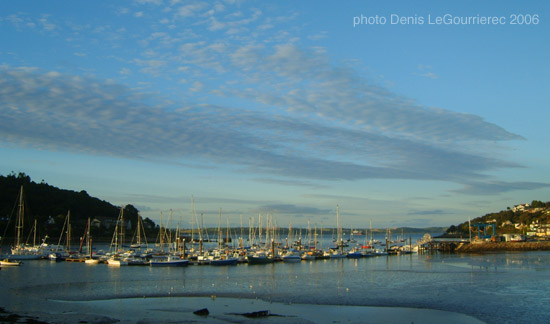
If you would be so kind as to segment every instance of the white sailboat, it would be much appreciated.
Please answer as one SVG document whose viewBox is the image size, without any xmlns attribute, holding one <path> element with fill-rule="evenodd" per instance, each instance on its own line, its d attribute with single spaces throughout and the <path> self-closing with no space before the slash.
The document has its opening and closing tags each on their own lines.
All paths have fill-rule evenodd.
<svg viewBox="0 0 550 324">
<path fill-rule="evenodd" d="M 60 261 L 64 260 L 69 257 L 71 240 L 71 233 L 70 214 L 70 210 L 69 210 L 65 219 L 61 232 L 57 246 L 53 252 L 48 255 L 48 258 L 53 261 Z M 65 248 L 61 244 L 64 233 L 65 235 L 66 239 Z"/>
<path fill-rule="evenodd" d="M 338 204 L 337 207 L 337 242 L 336 240 L 337 245 L 337 249 L 336 249 L 330 253 L 330 258 L 345 258 L 346 256 L 343 251 L 344 244 L 343 239 L 342 229 L 340 225 L 339 208 Z"/>
<path fill-rule="evenodd" d="M 91 222 L 89 217 L 88 220 L 86 228 L 86 235 L 85 235 L 87 251 L 87 256 L 85 259 L 85 263 L 88 264 L 92 265 L 100 263 L 99 262 L 99 260 L 93 258 L 92 247 L 91 226 Z"/>
<path fill-rule="evenodd" d="M 45 257 L 51 252 L 51 248 L 45 243 L 46 237 L 40 245 L 36 245 L 36 235 L 37 223 L 35 219 L 33 230 L 33 245 L 26 244 L 22 242 L 22 236 L 24 232 L 24 211 L 23 190 L 23 186 L 21 186 L 20 191 L 17 217 L 15 226 L 16 232 L 16 238 L 14 246 L 11 249 L 11 254 L 6 257 L 11 260 L 24 260 L 39 259 Z"/>
<path fill-rule="evenodd" d="M 111 245 L 112 254 L 107 260 L 107 264 L 113 266 L 123 266 L 128 265 L 128 261 L 123 259 L 120 253 L 123 249 L 124 235 L 124 224 L 123 207 L 121 207 L 119 217 L 116 224 Z M 118 232 L 120 228 L 120 233 Z M 114 250 L 112 249 L 114 245 Z"/>
</svg>

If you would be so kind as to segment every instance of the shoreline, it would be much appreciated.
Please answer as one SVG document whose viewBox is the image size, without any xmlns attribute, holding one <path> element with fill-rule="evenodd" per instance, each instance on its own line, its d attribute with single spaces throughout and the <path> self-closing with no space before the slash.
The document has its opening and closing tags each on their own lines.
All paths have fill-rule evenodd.
<svg viewBox="0 0 550 324">
<path fill-rule="evenodd" d="M 458 244 L 454 251 L 454 252 L 459 253 L 472 253 L 495 252 L 500 252 L 513 251 L 517 252 L 540 251 L 550 251 L 550 241 L 530 242 L 493 242 L 481 241 L 483 242 L 462 243 Z"/>
</svg>

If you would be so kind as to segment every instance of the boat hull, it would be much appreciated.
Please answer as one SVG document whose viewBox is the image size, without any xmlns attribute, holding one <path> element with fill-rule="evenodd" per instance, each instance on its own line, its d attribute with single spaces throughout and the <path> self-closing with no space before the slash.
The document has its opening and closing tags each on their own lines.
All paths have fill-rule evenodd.
<svg viewBox="0 0 550 324">
<path fill-rule="evenodd" d="M 172 261 L 151 261 L 150 264 L 151 266 L 156 267 L 171 267 L 186 266 L 189 264 L 189 260 L 174 260 Z"/>
<path fill-rule="evenodd" d="M 114 266 L 116 267 L 123 266 L 127 266 L 128 264 L 128 262 L 123 260 L 107 260 L 107 264 L 110 266 Z"/>
<path fill-rule="evenodd" d="M 7 259 L 5 260 L 0 261 L 0 266 L 20 266 L 21 262 L 18 261 L 8 260 Z"/>
<path fill-rule="evenodd" d="M 6 258 L 9 260 L 35 260 L 42 259 L 44 255 L 40 254 L 11 254 L 6 256 Z"/>
<path fill-rule="evenodd" d="M 302 260 L 300 256 L 283 256 L 282 259 L 283 262 L 290 263 L 294 263 L 301 262 L 301 260 Z"/>
<path fill-rule="evenodd" d="M 228 259 L 211 260 L 209 265 L 217 266 L 236 265 L 238 261 L 238 259 L 236 258 L 232 258 Z"/>
<path fill-rule="evenodd" d="M 274 260 L 272 258 L 264 257 L 260 257 L 250 256 L 246 259 L 248 259 L 248 264 L 263 264 L 272 263 Z"/>
</svg>

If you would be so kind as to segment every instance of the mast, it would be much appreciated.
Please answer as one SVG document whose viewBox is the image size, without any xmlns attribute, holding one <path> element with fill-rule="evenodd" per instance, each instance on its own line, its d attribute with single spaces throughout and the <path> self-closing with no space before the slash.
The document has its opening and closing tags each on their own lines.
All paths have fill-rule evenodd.
<svg viewBox="0 0 550 324">
<path fill-rule="evenodd" d="M 33 233 L 33 246 L 36 247 L 36 239 L 37 225 L 37 221 L 35 218 L 34 222 Z"/>
<path fill-rule="evenodd" d="M 202 229 L 206 230 L 205 231 L 207 241 L 210 242 L 209 234 L 208 233 L 208 229 L 204 227 L 204 222 L 203 213 L 201 213 L 201 231 L 199 231 L 199 241 L 202 242 L 203 240 L 202 233 Z"/>
<path fill-rule="evenodd" d="M 261 247 L 262 241 L 261 243 L 262 239 L 262 229 L 261 214 L 259 214 L 258 232 L 258 242 Z"/>
<path fill-rule="evenodd" d="M 163 214 L 161 210 L 160 215 L 160 232 L 159 230 L 160 243 L 161 251 L 165 252 L 164 251 L 164 236 L 163 219 Z"/>
<path fill-rule="evenodd" d="M 20 191 L 19 202 L 18 215 L 16 225 L 17 232 L 16 239 L 16 247 L 19 247 L 21 244 L 21 238 L 23 227 L 24 210 L 23 197 L 23 186 L 21 186 Z"/>
<path fill-rule="evenodd" d="M 342 235 L 342 230 L 340 226 L 339 210 L 339 206 L 337 204 L 337 242 L 338 242 L 337 244 L 341 245 L 343 240 Z"/>
<path fill-rule="evenodd" d="M 137 240 L 136 244 L 141 245 L 141 217 L 138 211 L 137 232 Z"/>
<path fill-rule="evenodd" d="M 194 239 L 194 223 L 195 217 L 194 200 L 194 196 L 192 196 L 192 202 L 191 200 L 192 209 L 191 226 L 192 227 L 191 232 L 191 243 L 193 244 L 195 242 Z"/>
<path fill-rule="evenodd" d="M 91 222 L 90 218 L 88 218 L 87 229 L 87 234 L 86 232 L 87 240 L 87 251 L 90 258 L 91 260 L 92 256 L 92 247 L 91 228 Z"/>
<path fill-rule="evenodd" d="M 226 221 L 227 219 L 226 235 L 226 240 L 228 246 L 229 244 L 230 233 L 229 226 L 229 220 L 228 215 Z M 231 242 L 233 242 L 232 239 Z"/>
<path fill-rule="evenodd" d="M 287 248 L 290 248 L 292 245 L 292 222 L 290 219 L 288 232 L 287 239 Z"/>
<path fill-rule="evenodd" d="M 218 249 L 222 250 L 221 249 L 223 245 L 223 239 L 221 233 L 221 207 L 219 210 L 219 214 L 218 231 Z"/>
<path fill-rule="evenodd" d="M 199 223 L 198 218 L 196 219 L 197 223 L 197 228 L 199 237 L 199 241 L 203 241 L 202 232 L 204 229 L 203 215 L 201 212 L 201 221 L 199 226 Z M 196 218 L 196 214 L 194 212 L 195 216 Z"/>
<path fill-rule="evenodd" d="M 70 252 L 71 237 L 71 233 L 70 216 L 70 211 L 69 209 L 67 216 L 67 229 L 66 246 L 66 251 L 69 252 Z"/>
<path fill-rule="evenodd" d="M 124 210 L 122 206 L 121 208 L 121 212 L 120 223 L 121 226 L 120 231 L 121 229 L 120 236 L 120 248 L 123 249 L 124 239 L 125 232 L 124 219 Z"/>
<path fill-rule="evenodd" d="M 171 248 L 172 250 L 173 248 L 173 242 L 174 242 L 172 238 L 172 209 L 170 209 L 168 225 L 167 224 L 168 229 L 167 240 L 168 238 L 169 253 Z"/>
<path fill-rule="evenodd" d="M 243 216 L 241 213 L 240 218 L 240 233 L 239 244 L 239 248 L 243 248 L 243 242 L 242 244 L 243 238 Z"/>
</svg>

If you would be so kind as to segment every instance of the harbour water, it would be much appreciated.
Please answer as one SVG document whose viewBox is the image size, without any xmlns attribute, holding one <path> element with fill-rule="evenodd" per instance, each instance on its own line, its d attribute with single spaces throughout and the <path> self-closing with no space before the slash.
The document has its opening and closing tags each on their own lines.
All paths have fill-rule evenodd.
<svg viewBox="0 0 550 324">
<path fill-rule="evenodd" d="M 55 262 L 41 260 L 27 261 L 20 267 L 4 267 L 0 272 L 0 307 L 16 313 L 37 312 L 53 314 L 107 314 L 113 318 L 128 319 L 128 323 L 152 316 L 163 322 L 224 322 L 223 317 L 244 305 L 247 310 L 256 308 L 291 314 L 306 309 L 317 315 L 331 308 L 323 307 L 315 310 L 316 305 L 332 305 L 336 322 L 359 323 L 363 322 L 384 323 L 438 322 L 432 318 L 446 318 L 445 322 L 498 323 L 546 323 L 550 307 L 550 254 L 546 252 L 526 252 L 522 253 L 500 253 L 477 255 L 447 254 L 417 254 L 350 259 L 336 259 L 255 265 L 242 264 L 222 267 L 192 265 L 180 268 L 157 268 L 146 266 L 111 267 L 104 264 L 88 265 L 83 263 Z M 217 317 L 199 318 L 191 312 L 203 306 L 220 313 Z M 333 317 L 316 317 L 306 318 L 304 323 L 334 322 Z M 165 317 L 153 316 L 154 310 L 162 310 Z M 368 308 L 350 308 L 346 306 L 371 306 Z M 363 314 L 371 316 L 368 322 Z M 431 315 L 423 312 L 433 310 Z"/>
</svg>

